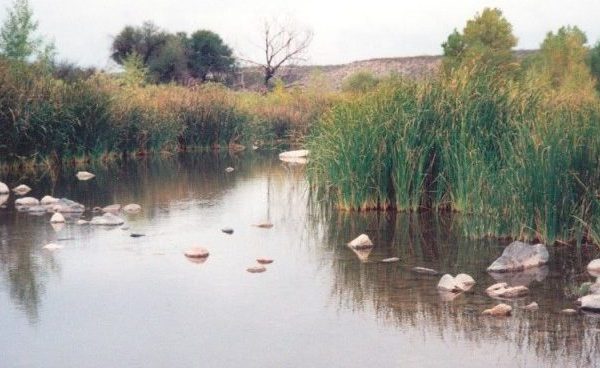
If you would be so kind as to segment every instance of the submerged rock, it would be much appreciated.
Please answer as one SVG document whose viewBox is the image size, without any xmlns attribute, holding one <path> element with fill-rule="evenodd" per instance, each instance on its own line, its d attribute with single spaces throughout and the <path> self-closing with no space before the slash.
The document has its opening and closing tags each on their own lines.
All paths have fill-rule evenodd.
<svg viewBox="0 0 600 368">
<path fill-rule="evenodd" d="M 45 214 L 47 212 L 47 208 L 44 206 L 39 205 L 37 206 L 24 207 L 24 210 L 30 214 L 39 215 Z"/>
<path fill-rule="evenodd" d="M 82 219 L 79 220 L 75 223 L 78 225 L 88 225 L 89 223 L 90 222 Z"/>
<path fill-rule="evenodd" d="M 209 252 L 206 248 L 200 247 L 192 247 L 184 252 L 184 255 L 189 258 L 206 258 L 209 256 Z"/>
<path fill-rule="evenodd" d="M 549 259 L 549 254 L 545 246 L 541 244 L 530 245 L 519 241 L 515 241 L 505 248 L 501 256 L 490 265 L 487 270 L 489 272 L 509 272 L 525 270 L 532 267 L 536 267 L 547 263 Z"/>
<path fill-rule="evenodd" d="M 60 200 L 57 198 L 55 198 L 49 195 L 45 195 L 40 201 L 41 205 L 46 206 L 55 204 Z"/>
<path fill-rule="evenodd" d="M 487 315 L 499 317 L 506 316 L 510 316 L 512 311 L 512 307 L 506 304 L 501 303 L 490 309 L 487 309 L 482 312 L 483 315 Z"/>
<path fill-rule="evenodd" d="M 83 181 L 89 180 L 95 177 L 95 175 L 89 172 L 85 171 L 80 171 L 76 173 L 76 176 L 78 180 Z"/>
<path fill-rule="evenodd" d="M 352 248 L 357 250 L 364 249 L 372 248 L 374 246 L 368 235 L 364 234 L 361 234 L 356 238 L 349 242 L 347 245 Z"/>
<path fill-rule="evenodd" d="M 222 232 L 228 234 L 233 234 L 234 232 L 235 231 L 231 228 L 225 228 L 221 229 Z"/>
<path fill-rule="evenodd" d="M 509 285 L 522 285 L 526 286 L 530 285 L 533 281 L 541 282 L 548 276 L 549 272 L 549 268 L 547 265 L 543 265 L 544 266 L 530 268 L 525 270 L 512 272 L 491 272 L 490 274 L 495 281 L 500 282 L 505 282 Z"/>
<path fill-rule="evenodd" d="M 112 204 L 102 208 L 102 212 L 107 213 L 105 212 L 115 213 L 115 214 L 119 212 L 121 208 L 121 205 L 119 204 Z"/>
<path fill-rule="evenodd" d="M 14 188 L 13 187 L 13 192 L 21 196 L 26 194 L 30 192 L 31 190 L 32 189 L 28 186 L 24 184 L 22 184 L 18 186 Z"/>
<path fill-rule="evenodd" d="M 142 208 L 141 207 L 139 204 L 135 204 L 134 203 L 130 204 L 127 204 L 127 205 L 123 207 L 123 211 L 128 214 L 135 214 L 140 212 Z"/>
<path fill-rule="evenodd" d="M 63 215 L 61 213 L 57 212 L 58 213 L 54 213 L 50 220 L 50 223 L 65 223 L 65 219 Z"/>
<path fill-rule="evenodd" d="M 260 264 L 269 264 L 273 263 L 273 259 L 262 257 L 263 258 L 258 258 L 256 261 Z"/>
<path fill-rule="evenodd" d="M 37 199 L 33 197 L 24 197 L 16 200 L 15 203 L 16 206 L 26 207 L 37 206 L 40 204 L 38 199 Z"/>
<path fill-rule="evenodd" d="M 230 173 L 234 171 L 235 169 L 232 167 L 227 167 L 225 170 L 225 172 Z"/>
<path fill-rule="evenodd" d="M 575 309 L 567 308 L 569 309 L 565 309 L 561 310 L 561 313 L 564 314 L 577 314 L 577 311 Z"/>
<path fill-rule="evenodd" d="M 486 291 L 489 296 L 497 298 L 516 298 L 528 295 L 530 290 L 526 287 L 521 285 L 519 286 L 510 287 L 505 283 L 497 283 L 487 288 Z"/>
<path fill-rule="evenodd" d="M 261 273 L 266 271 L 267 270 L 265 266 L 260 265 L 258 266 L 254 266 L 247 268 L 247 272 L 252 273 Z"/>
<path fill-rule="evenodd" d="M 64 246 L 58 244 L 52 243 L 50 243 L 46 245 L 41 248 L 47 250 L 52 251 L 64 248 Z"/>
<path fill-rule="evenodd" d="M 398 257 L 389 257 L 391 258 L 386 258 L 380 261 L 383 263 L 392 263 L 397 262 L 401 259 Z"/>
<path fill-rule="evenodd" d="M 138 238 L 136 237 L 142 237 L 146 235 L 142 233 L 132 233 L 131 232 L 130 237 Z"/>
<path fill-rule="evenodd" d="M 537 302 L 533 302 L 523 307 L 522 308 L 522 309 L 530 311 L 537 311 L 539 308 L 539 306 Z"/>
<path fill-rule="evenodd" d="M 80 213 L 85 211 L 85 207 L 81 204 L 66 198 L 62 198 L 52 205 L 52 210 L 56 212 L 67 213 Z"/>
<path fill-rule="evenodd" d="M 9 188 L 5 183 L 1 182 L 0 183 L 0 194 L 9 194 L 10 192 Z"/>
<path fill-rule="evenodd" d="M 124 220 L 118 216 L 115 215 L 111 213 L 106 213 L 101 216 L 97 216 L 93 217 L 89 224 L 93 225 L 114 226 L 116 226 L 124 224 Z"/>
<path fill-rule="evenodd" d="M 286 151 L 279 154 L 279 159 L 286 158 L 303 158 L 308 156 L 309 154 L 309 150 L 294 150 L 292 151 Z"/>
<path fill-rule="evenodd" d="M 414 267 L 410 270 L 413 272 L 421 274 L 432 275 L 438 275 L 439 273 L 439 272 L 433 269 L 422 267 Z"/>
</svg>

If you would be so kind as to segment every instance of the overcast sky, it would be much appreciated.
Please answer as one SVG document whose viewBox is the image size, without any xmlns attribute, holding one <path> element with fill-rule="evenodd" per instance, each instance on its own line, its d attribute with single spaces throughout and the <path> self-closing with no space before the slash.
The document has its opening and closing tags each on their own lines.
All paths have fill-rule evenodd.
<svg viewBox="0 0 600 368">
<path fill-rule="evenodd" d="M 40 33 L 55 42 L 59 59 L 66 59 L 83 66 L 110 67 L 109 50 L 112 38 L 126 25 L 139 25 L 146 20 L 151 20 L 160 27 L 172 32 L 181 31 L 192 32 L 198 29 L 208 29 L 219 33 L 237 54 L 248 58 L 259 57 L 260 51 L 255 45 L 259 43 L 261 25 L 264 20 L 275 17 L 292 18 L 298 26 L 311 29 L 315 36 L 308 54 L 311 64 L 335 64 L 370 58 L 441 54 L 440 45 L 454 28 L 462 29 L 467 19 L 485 7 L 499 7 L 513 26 L 513 31 L 519 39 L 518 48 L 528 49 L 537 47 L 547 32 L 563 25 L 577 25 L 585 31 L 591 44 L 600 39 L 600 0 L 504 0 L 492 1 L 464 0 L 280 0 L 29 0 L 39 24 Z M 5 20 L 6 10 L 13 0 L 0 0 L 0 19 Z"/>
</svg>

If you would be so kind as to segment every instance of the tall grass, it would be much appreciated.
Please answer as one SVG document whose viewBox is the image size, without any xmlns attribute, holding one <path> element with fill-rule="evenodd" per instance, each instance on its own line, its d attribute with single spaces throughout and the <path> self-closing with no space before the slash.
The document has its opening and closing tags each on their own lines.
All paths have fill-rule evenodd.
<svg viewBox="0 0 600 368">
<path fill-rule="evenodd" d="M 578 92 L 581 97 L 558 95 L 538 84 L 513 80 L 476 65 L 465 65 L 451 76 L 422 81 L 389 80 L 376 90 L 357 99 L 337 104 L 321 121 L 310 138 L 311 160 L 309 164 L 309 179 L 317 193 L 330 197 L 339 208 L 359 210 L 376 209 L 393 209 L 398 211 L 447 210 L 460 213 L 463 231 L 471 237 L 505 236 L 548 241 L 573 241 L 591 236 L 600 215 L 597 198 L 600 188 L 600 104 L 593 91 L 585 89 Z"/>
</svg>

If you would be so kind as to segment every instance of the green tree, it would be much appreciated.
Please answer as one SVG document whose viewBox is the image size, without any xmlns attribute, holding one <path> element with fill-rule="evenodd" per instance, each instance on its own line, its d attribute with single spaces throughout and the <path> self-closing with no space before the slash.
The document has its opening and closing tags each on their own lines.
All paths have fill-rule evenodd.
<svg viewBox="0 0 600 368">
<path fill-rule="evenodd" d="M 179 34 L 177 35 L 168 35 L 167 39 L 165 43 L 148 62 L 148 69 L 154 81 L 161 83 L 176 82 L 182 82 L 188 74 L 187 65 L 186 37 L 185 34 Z"/>
<path fill-rule="evenodd" d="M 142 57 L 135 52 L 131 52 L 123 61 L 123 67 L 124 71 L 122 77 L 122 82 L 124 86 L 131 87 L 136 87 L 143 86 L 146 82 L 148 78 L 148 70 L 145 66 L 143 62 Z"/>
<path fill-rule="evenodd" d="M 587 40 L 585 33 L 575 26 L 561 27 L 556 33 L 549 32 L 540 47 L 539 58 L 543 72 L 547 74 L 552 87 L 559 87 L 567 83 L 574 83 L 578 85 L 590 79 L 590 73 L 585 61 L 589 52 L 586 46 Z"/>
<path fill-rule="evenodd" d="M 111 48 L 111 56 L 114 61 L 122 65 L 125 59 L 134 52 L 140 56 L 144 64 L 148 65 L 152 58 L 156 56 L 160 50 L 166 43 L 168 39 L 168 34 L 160 29 L 151 22 L 144 22 L 141 27 L 126 26 L 114 39 Z"/>
<path fill-rule="evenodd" d="M 509 69 L 514 60 L 512 49 L 517 43 L 517 39 L 513 34 L 511 25 L 503 16 L 501 11 L 496 8 L 485 8 L 481 13 L 477 13 L 473 19 L 469 20 L 463 30 L 462 34 L 455 30 L 442 45 L 444 53 L 444 66 L 447 68 L 453 68 L 469 60 L 476 60 L 490 69 L 503 70 Z"/>
<path fill-rule="evenodd" d="M 38 22 L 34 20 L 32 11 L 27 0 L 15 0 L 11 8 L 7 9 L 7 18 L 0 29 L 0 53 L 5 57 L 23 62 L 35 55 L 42 61 L 50 61 L 54 53 L 54 48 L 52 44 L 45 45 L 41 37 L 35 35 L 38 26 Z"/>
<path fill-rule="evenodd" d="M 205 82 L 210 75 L 215 79 L 223 79 L 218 77 L 228 74 L 234 69 L 235 61 L 231 48 L 225 44 L 219 35 L 211 31 L 205 30 L 200 30 L 193 33 L 188 42 L 188 65 L 191 75 Z"/>
<path fill-rule="evenodd" d="M 600 90 L 600 42 L 599 40 L 589 52 L 588 59 L 589 66 L 592 74 L 596 81 L 597 89 Z"/>
<path fill-rule="evenodd" d="M 344 92 L 359 93 L 365 93 L 372 90 L 379 84 L 380 80 L 371 73 L 367 71 L 359 71 L 345 78 L 342 84 L 342 89 Z"/>
</svg>

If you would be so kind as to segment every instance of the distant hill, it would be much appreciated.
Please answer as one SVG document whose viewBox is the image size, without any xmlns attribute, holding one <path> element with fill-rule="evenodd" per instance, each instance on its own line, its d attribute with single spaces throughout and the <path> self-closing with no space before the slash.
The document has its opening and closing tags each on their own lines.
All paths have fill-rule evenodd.
<svg viewBox="0 0 600 368">
<path fill-rule="evenodd" d="M 406 57 L 384 58 L 355 61 L 347 64 L 327 65 L 287 66 L 281 70 L 280 77 L 286 85 L 305 86 L 309 84 L 312 79 L 318 79 L 325 82 L 330 88 L 340 89 L 345 78 L 357 72 L 366 71 L 378 77 L 383 77 L 395 74 L 411 78 L 421 78 L 434 73 L 440 67 L 442 56 L 422 56 Z M 263 75 L 260 67 L 243 67 L 238 73 L 235 84 L 237 88 L 260 90 L 263 85 Z M 518 50 L 514 52 L 520 59 L 535 52 L 535 50 Z"/>
</svg>

